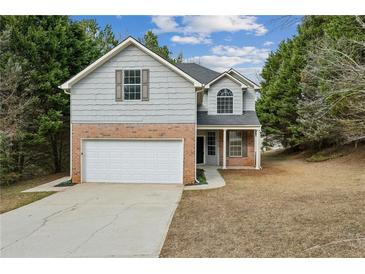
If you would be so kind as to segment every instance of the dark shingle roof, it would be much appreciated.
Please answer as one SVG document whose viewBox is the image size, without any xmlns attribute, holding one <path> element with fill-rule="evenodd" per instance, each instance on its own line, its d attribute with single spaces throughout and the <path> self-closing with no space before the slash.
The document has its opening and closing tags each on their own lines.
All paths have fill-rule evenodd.
<svg viewBox="0 0 365 274">
<path fill-rule="evenodd" d="M 260 124 L 255 111 L 247 111 L 242 113 L 244 114 L 240 115 L 210 115 L 205 111 L 198 111 L 197 118 L 198 125 L 248 125 L 259 126 Z"/>
<path fill-rule="evenodd" d="M 203 84 L 207 84 L 208 83 L 219 75 L 221 74 L 217 72 L 207 68 L 195 63 L 177 63 L 176 66 L 183 71 Z"/>
</svg>

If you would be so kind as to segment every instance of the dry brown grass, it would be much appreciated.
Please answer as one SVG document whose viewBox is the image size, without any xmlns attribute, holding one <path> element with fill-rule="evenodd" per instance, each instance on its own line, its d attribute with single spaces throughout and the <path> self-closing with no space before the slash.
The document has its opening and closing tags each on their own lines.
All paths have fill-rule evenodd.
<svg viewBox="0 0 365 274">
<path fill-rule="evenodd" d="M 228 170 L 222 172 L 227 184 L 224 188 L 204 191 L 185 191 L 174 217 L 160 257 L 365 257 L 365 147 L 363 146 L 354 153 L 340 158 L 318 163 L 307 163 L 302 156 L 271 155 L 264 158 L 264 166 L 262 171 L 250 170 Z"/>
<path fill-rule="evenodd" d="M 54 193 L 55 192 L 44 192 L 24 193 L 20 192 L 22 191 L 43 184 L 68 175 L 65 173 L 56 173 L 58 174 L 53 174 L 39 178 L 18 182 L 9 186 L 0 186 L 0 214 L 17 208 L 33 202 L 37 200 L 41 199 Z"/>
</svg>

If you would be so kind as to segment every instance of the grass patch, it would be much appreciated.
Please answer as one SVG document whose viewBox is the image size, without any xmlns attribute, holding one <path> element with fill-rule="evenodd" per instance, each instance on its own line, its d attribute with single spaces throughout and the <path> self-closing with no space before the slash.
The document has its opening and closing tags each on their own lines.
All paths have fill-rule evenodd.
<svg viewBox="0 0 365 274">
<path fill-rule="evenodd" d="M 365 257 L 364 189 L 365 147 L 353 153 L 330 161 L 307 163 L 304 156 L 292 155 L 281 159 L 263 158 L 263 170 L 220 170 L 226 182 L 225 188 L 199 191 L 184 191 L 181 200 L 172 220 L 167 237 L 161 252 L 160 257 L 239 257 Z"/>
<path fill-rule="evenodd" d="M 331 147 L 317 152 L 306 159 L 306 161 L 311 162 L 320 162 L 334 159 L 342 157 L 348 155 L 352 153 L 357 149 L 352 145 L 346 145 L 342 146 L 336 147 Z M 362 150 L 364 146 L 365 145 L 361 145 L 359 149 Z"/>
<path fill-rule="evenodd" d="M 325 161 L 339 157 L 341 156 L 339 155 L 340 156 L 332 155 L 327 155 L 315 154 L 310 157 L 306 159 L 306 161 L 311 162 L 320 162 Z"/>
<path fill-rule="evenodd" d="M 0 214 L 4 213 L 22 206 L 26 205 L 35 201 L 44 198 L 56 192 L 40 192 L 26 193 L 22 193 L 22 191 L 47 183 L 51 181 L 68 175 L 64 173 L 57 173 L 59 174 L 54 174 L 32 179 L 30 180 L 22 181 L 9 185 L 10 186 L 2 185 L 0 187 L 0 195 L 1 199 L 0 208 Z"/>
<path fill-rule="evenodd" d="M 196 172 L 196 174 L 198 182 L 197 184 L 201 185 L 203 184 L 207 184 L 207 181 L 205 175 L 204 169 L 197 169 Z"/>
</svg>

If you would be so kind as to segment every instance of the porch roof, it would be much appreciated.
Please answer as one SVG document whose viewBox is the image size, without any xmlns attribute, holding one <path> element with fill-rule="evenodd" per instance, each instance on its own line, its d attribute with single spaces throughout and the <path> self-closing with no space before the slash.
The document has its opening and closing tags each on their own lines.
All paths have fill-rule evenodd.
<svg viewBox="0 0 365 274">
<path fill-rule="evenodd" d="M 198 126 L 221 125 L 247 126 L 259 126 L 261 125 L 258 119 L 255 111 L 246 111 L 241 115 L 208 115 L 208 111 L 198 111 L 197 114 L 197 122 Z"/>
</svg>

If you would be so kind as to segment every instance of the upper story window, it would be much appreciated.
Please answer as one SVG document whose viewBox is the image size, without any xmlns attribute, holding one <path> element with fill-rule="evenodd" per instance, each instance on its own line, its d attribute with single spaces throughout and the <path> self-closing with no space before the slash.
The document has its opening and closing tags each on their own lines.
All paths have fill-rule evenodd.
<svg viewBox="0 0 365 274">
<path fill-rule="evenodd" d="M 233 113 L 233 94 L 231 90 L 227 89 L 222 89 L 218 92 L 217 97 L 217 113 L 223 114 L 228 113 Z"/>
<path fill-rule="evenodd" d="M 124 70 L 123 82 L 124 98 L 125 101 L 132 100 L 141 100 L 141 71 L 139 70 Z"/>
</svg>

